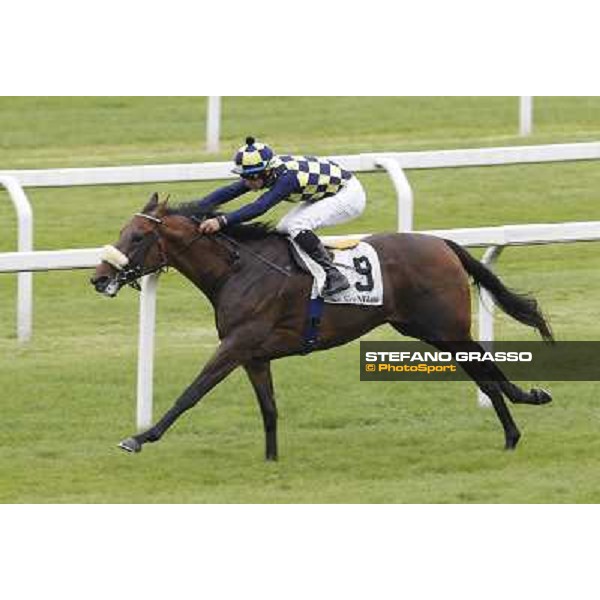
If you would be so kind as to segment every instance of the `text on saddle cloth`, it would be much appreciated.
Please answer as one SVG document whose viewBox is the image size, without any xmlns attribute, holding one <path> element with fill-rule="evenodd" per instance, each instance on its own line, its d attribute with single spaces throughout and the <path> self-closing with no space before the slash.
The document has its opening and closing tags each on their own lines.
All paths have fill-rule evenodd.
<svg viewBox="0 0 600 600">
<path fill-rule="evenodd" d="M 349 250 L 334 250 L 334 264 L 347 278 L 350 284 L 350 288 L 335 295 L 326 297 L 325 302 L 329 304 L 349 304 L 379 306 L 383 304 L 383 283 L 379 258 L 374 248 L 366 242 L 360 242 Z M 308 256 L 298 245 L 291 241 L 297 254 L 303 262 L 307 271 L 313 275 L 313 285 L 311 293 L 311 298 L 321 297 L 325 281 L 325 273 L 322 267 Z"/>
</svg>

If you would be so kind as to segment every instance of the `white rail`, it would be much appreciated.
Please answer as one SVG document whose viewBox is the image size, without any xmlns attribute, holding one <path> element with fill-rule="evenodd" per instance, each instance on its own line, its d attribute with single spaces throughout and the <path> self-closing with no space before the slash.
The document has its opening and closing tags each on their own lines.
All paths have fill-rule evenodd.
<svg viewBox="0 0 600 600">
<path fill-rule="evenodd" d="M 151 274 L 142 279 L 140 299 L 138 346 L 138 357 L 136 399 L 136 423 L 139 430 L 148 429 L 152 424 L 153 400 L 153 381 L 156 313 L 156 303 L 159 274 Z"/>
<path fill-rule="evenodd" d="M 529 225 L 518 225 L 490 228 L 423 231 L 419 233 L 451 239 L 464 246 L 490 246 L 485 259 L 489 264 L 491 259 L 498 256 L 501 249 L 509 245 L 563 243 L 600 240 L 600 221 L 553 224 Z M 139 341 L 137 380 L 137 427 L 144 430 L 151 424 L 152 416 L 154 341 L 156 306 L 157 276 L 151 275 L 144 279 L 140 299 Z M 85 268 L 93 268 L 100 260 L 101 248 L 90 249 L 0 254 L 0 272 L 39 271 Z M 483 297 L 479 301 L 479 339 L 493 340 L 493 313 L 488 309 L 493 305 Z M 363 238 L 370 234 L 358 234 L 342 237 Z M 327 236 L 328 240 L 339 239 L 340 236 Z M 480 403 L 485 403 L 486 398 L 480 394 Z"/>
<path fill-rule="evenodd" d="M 494 340 L 494 317 L 495 305 L 492 296 L 488 290 L 481 286 L 479 287 L 478 304 L 479 341 L 486 342 L 490 342 Z M 505 247 L 495 245 L 487 248 L 482 259 L 482 263 L 493 270 L 494 266 Z M 478 389 L 477 393 L 479 406 L 486 408 L 491 408 L 492 404 L 491 400 L 485 393 Z"/>
<path fill-rule="evenodd" d="M 600 240 L 600 220 L 589 222 L 570 222 L 554 224 L 533 224 L 478 228 L 423 230 L 414 233 L 450 239 L 464 246 L 471 247 L 487 247 L 517 245 L 534 245 L 552 243 L 568 243 Z M 15 273 L 25 271 L 65 270 L 96 267 L 103 248 L 47 251 L 0 253 L 0 273 Z M 346 239 L 362 239 L 373 234 L 351 234 L 340 236 L 324 236 L 324 240 L 331 241 Z"/>
<path fill-rule="evenodd" d="M 532 133 L 533 125 L 533 96 L 521 96 L 519 100 L 519 132 L 521 136 L 527 136 Z"/>
<path fill-rule="evenodd" d="M 397 199 L 397 231 L 413 231 L 414 207 L 414 201 L 413 192 L 409 182 L 403 170 L 400 166 L 397 161 L 392 158 L 381 158 L 376 162 L 376 166 L 385 169 L 392 180 L 395 188 Z"/>
<path fill-rule="evenodd" d="M 477 247 L 519 245 L 533 245 L 559 242 L 564 243 L 590 241 L 597 241 L 600 237 L 600 221 L 587 221 L 585 222 L 569 222 L 553 224 L 535 224 L 513 225 L 493 227 L 435 230 L 421 232 L 452 240 L 464 246 Z"/>
<path fill-rule="evenodd" d="M 67 270 L 94 268 L 99 264 L 102 248 L 81 249 L 48 251 L 17 252 L 0 253 L 0 273 L 12 273 L 38 271 Z"/>
<path fill-rule="evenodd" d="M 521 245 L 534 245 L 552 243 L 562 243 L 592 241 L 600 241 L 600 221 L 588 221 L 584 222 L 569 222 L 553 224 L 529 224 L 488 227 L 424 230 L 413 232 L 422 235 L 431 235 L 452 240 L 461 245 L 469 247 L 479 247 Z M 353 234 L 323 237 L 329 241 L 338 241 L 344 239 L 362 239 L 374 234 Z"/>
<path fill-rule="evenodd" d="M 420 169 L 469 167 L 535 163 L 556 162 L 578 160 L 595 160 L 600 158 L 600 142 L 559 144 L 532 146 L 524 146 L 451 150 L 365 154 L 361 155 L 362 163 L 365 167 L 384 158 L 391 158 L 396 160 L 403 169 Z"/>
<path fill-rule="evenodd" d="M 19 252 L 31 252 L 33 248 L 33 212 L 29 201 L 18 180 L 14 177 L 6 175 L 0 175 L 0 185 L 6 189 L 16 212 L 18 228 L 18 236 L 17 247 Z M 22 272 L 18 274 L 17 289 L 17 337 L 19 341 L 26 342 L 32 337 L 32 321 L 33 287 L 32 274 L 28 272 Z"/>
<path fill-rule="evenodd" d="M 206 128 L 207 132 L 207 151 L 214 153 L 218 152 L 220 148 L 220 134 L 221 112 L 221 96 L 208 96 L 207 113 L 207 124 Z"/>
<path fill-rule="evenodd" d="M 420 169 L 466 167 L 600 159 L 600 142 L 583 143 L 449 150 L 406 152 L 372 153 L 332 156 L 343 166 L 357 172 L 374 172 L 380 170 L 381 159 L 394 159 L 402 169 Z M 0 171 L 0 175 L 15 176 L 23 187 L 59 187 L 168 182 L 209 181 L 231 179 L 235 177 L 231 172 L 232 164 L 227 162 L 180 164 L 58 169 L 44 170 L 10 170 Z"/>
<path fill-rule="evenodd" d="M 348 155 L 333 157 L 347 168 L 356 172 L 371 172 L 384 169 L 392 180 L 397 196 L 398 216 L 397 231 L 411 231 L 413 227 L 413 193 L 404 169 L 415 169 L 500 165 L 556 161 L 600 159 L 600 142 L 587 143 L 476 149 Z M 5 182 L 17 210 L 19 222 L 19 250 L 29 251 L 32 246 L 27 243 L 32 239 L 31 223 L 31 209 L 22 187 L 58 187 L 189 181 L 206 181 L 230 179 L 235 177 L 231 172 L 231 163 L 224 162 L 183 164 L 40 170 L 22 170 L 0 171 L 0 182 Z M 30 274 L 24 273 L 19 276 L 17 333 L 20 340 L 26 341 L 31 337 L 32 307 L 32 280 Z"/>
</svg>

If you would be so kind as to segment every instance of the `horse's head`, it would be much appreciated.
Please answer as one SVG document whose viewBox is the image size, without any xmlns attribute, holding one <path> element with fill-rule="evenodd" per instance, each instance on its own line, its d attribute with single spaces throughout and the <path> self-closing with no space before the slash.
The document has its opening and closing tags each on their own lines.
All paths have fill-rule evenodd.
<svg viewBox="0 0 600 600">
<path fill-rule="evenodd" d="M 110 297 L 115 297 L 121 288 L 128 284 L 139 289 L 138 280 L 144 275 L 161 270 L 167 266 L 167 259 L 162 241 L 158 230 L 162 223 L 162 219 L 167 209 L 167 201 L 159 203 L 158 194 L 154 193 L 140 213 L 136 214 L 133 218 L 122 230 L 118 242 L 113 246 L 105 246 L 101 258 L 102 262 L 98 265 L 90 282 L 98 292 Z"/>
</svg>

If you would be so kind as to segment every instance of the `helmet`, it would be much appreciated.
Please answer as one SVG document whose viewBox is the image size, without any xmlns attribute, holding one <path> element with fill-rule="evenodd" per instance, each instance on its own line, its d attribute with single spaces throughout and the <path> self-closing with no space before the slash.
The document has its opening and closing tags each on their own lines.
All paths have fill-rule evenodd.
<svg viewBox="0 0 600 600">
<path fill-rule="evenodd" d="M 247 137 L 245 145 L 238 150 L 234 158 L 235 166 L 233 172 L 242 176 L 249 175 L 261 172 L 269 168 L 275 155 L 271 148 L 257 141 L 252 137 Z"/>
</svg>

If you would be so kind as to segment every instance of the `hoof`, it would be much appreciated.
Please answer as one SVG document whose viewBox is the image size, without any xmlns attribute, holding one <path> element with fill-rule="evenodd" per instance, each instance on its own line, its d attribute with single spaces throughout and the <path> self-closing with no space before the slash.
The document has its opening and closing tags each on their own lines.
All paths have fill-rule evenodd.
<svg viewBox="0 0 600 600">
<path fill-rule="evenodd" d="M 530 391 L 536 400 L 536 404 L 541 405 L 546 404 L 552 402 L 552 396 L 550 392 L 541 388 L 534 388 Z"/>
<path fill-rule="evenodd" d="M 129 453 L 139 453 L 142 449 L 142 445 L 132 437 L 121 441 L 118 445 L 119 448 Z"/>
<path fill-rule="evenodd" d="M 521 436 L 519 432 L 514 436 L 509 437 L 511 438 L 506 438 L 505 446 L 505 450 L 510 451 L 514 451 L 516 448 L 519 442 Z"/>
</svg>

